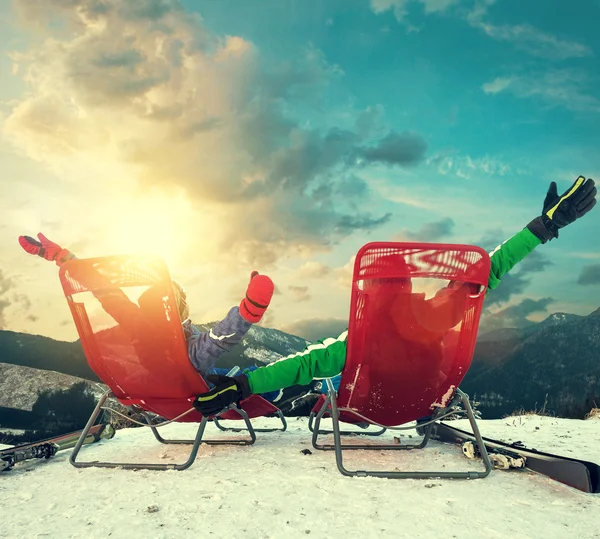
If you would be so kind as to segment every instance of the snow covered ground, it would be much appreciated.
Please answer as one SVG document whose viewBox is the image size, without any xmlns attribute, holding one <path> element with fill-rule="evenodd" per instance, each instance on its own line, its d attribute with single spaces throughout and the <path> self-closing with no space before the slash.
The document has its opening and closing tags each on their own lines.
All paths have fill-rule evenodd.
<svg viewBox="0 0 600 539">
<path fill-rule="evenodd" d="M 181 537 L 274 538 L 326 537 L 331 538 L 520 538 L 600 538 L 600 495 L 585 494 L 541 476 L 521 471 L 495 471 L 483 480 L 396 480 L 343 477 L 336 469 L 334 453 L 312 450 L 306 419 L 290 418 L 287 433 L 260 434 L 254 447 L 201 446 L 195 465 L 183 472 L 164 472 L 93 469 L 78 470 L 68 464 L 69 450 L 58 454 L 53 460 L 25 463 L 0 476 L 0 503 L 4 516 L 0 525 L 0 538 L 44 537 L 77 538 L 177 538 Z M 480 421 L 483 435 L 508 441 L 519 440 L 538 449 L 600 462 L 600 420 L 579 421 L 532 416 Z M 458 447 L 434 442 L 424 450 L 408 452 L 349 452 L 346 465 L 372 469 L 478 469 L 481 463 L 467 460 Z M 119 430 L 114 438 L 82 449 L 81 458 L 181 462 L 186 458 L 186 446 L 161 446 L 146 429 Z M 163 436 L 194 436 L 195 425 L 177 424 L 164 427 Z M 206 431 L 211 437 L 240 435 L 220 432 L 211 424 Z M 272 426 L 277 420 L 259 419 L 255 426 Z M 452 425 L 466 429 L 467 421 L 454 421 Z M 313 454 L 301 453 L 309 447 Z"/>
<path fill-rule="evenodd" d="M 0 438 L 4 435 L 20 435 L 25 433 L 26 431 L 23 429 L 13 429 L 0 427 Z"/>
</svg>

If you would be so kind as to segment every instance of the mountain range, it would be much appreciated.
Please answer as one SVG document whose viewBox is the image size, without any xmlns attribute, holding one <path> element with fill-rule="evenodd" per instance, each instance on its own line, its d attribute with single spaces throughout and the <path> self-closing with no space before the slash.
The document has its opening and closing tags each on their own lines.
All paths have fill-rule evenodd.
<svg viewBox="0 0 600 539">
<path fill-rule="evenodd" d="M 600 308 L 588 315 L 582 316 L 565 313 L 554 313 L 540 323 L 523 329 L 504 329 L 485 334 L 478 339 L 471 368 L 460 387 L 480 403 L 480 409 L 484 417 L 495 418 L 508 414 L 519 408 L 541 411 L 568 417 L 580 417 L 600 403 Z"/>
<path fill-rule="evenodd" d="M 480 335 L 477 344 L 472 365 L 460 387 L 476 401 L 483 418 L 497 418 L 521 408 L 570 417 L 581 417 L 593 407 L 600 404 L 600 308 L 586 317 L 558 312 L 539 323 L 522 329 L 507 328 Z M 31 411 L 37 398 L 37 390 L 53 388 L 63 390 L 84 379 L 96 393 L 99 379 L 87 364 L 79 342 L 64 342 L 40 336 L 0 330 L 0 427 L 18 427 L 19 418 Z M 305 339 L 273 329 L 253 326 L 238 346 L 221 358 L 220 364 L 227 368 L 266 364 L 303 349 L 307 343 Z M 314 400 L 306 399 L 287 411 L 291 416 L 308 414 Z M 201 330 L 208 330 L 213 324 L 198 325 Z"/>
</svg>

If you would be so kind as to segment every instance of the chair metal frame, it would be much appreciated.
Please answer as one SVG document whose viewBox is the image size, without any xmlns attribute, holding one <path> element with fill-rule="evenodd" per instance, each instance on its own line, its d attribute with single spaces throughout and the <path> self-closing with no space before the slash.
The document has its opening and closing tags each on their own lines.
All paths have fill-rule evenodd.
<svg viewBox="0 0 600 539">
<path fill-rule="evenodd" d="M 181 471 L 187 469 L 194 463 L 201 443 L 209 445 L 253 445 L 256 440 L 255 432 L 270 432 L 278 430 L 285 431 L 287 427 L 283 414 L 279 411 L 284 428 L 260 429 L 255 429 L 252 425 L 247 413 L 241 408 L 234 404 L 222 411 L 219 415 L 232 411 L 236 412 L 241 415 L 246 425 L 247 429 L 220 429 L 223 430 L 248 431 L 250 439 L 214 440 L 203 439 L 206 424 L 212 420 L 218 427 L 217 416 L 212 418 L 203 417 L 199 425 L 195 438 L 190 440 L 166 439 L 161 436 L 157 430 L 158 426 L 144 410 L 143 414 L 149 427 L 157 440 L 162 444 L 193 445 L 188 458 L 184 463 L 178 464 L 134 463 L 89 461 L 87 462 L 77 461 L 77 457 L 91 428 L 92 428 L 106 401 L 109 397 L 114 396 L 109 389 L 102 395 L 81 434 L 71 454 L 69 461 L 72 465 L 78 468 L 98 467 L 107 468 L 121 468 L 131 470 L 147 469 L 152 470 L 176 470 Z"/>
<path fill-rule="evenodd" d="M 485 470 L 481 472 L 475 471 L 438 472 L 432 471 L 386 471 L 350 470 L 345 467 L 343 461 L 343 450 L 408 450 L 425 448 L 429 441 L 437 420 L 442 413 L 441 409 L 435 414 L 425 431 L 425 435 L 420 443 L 411 445 L 389 444 L 343 444 L 341 440 L 342 432 L 340 428 L 340 413 L 354 411 L 349 409 L 338 408 L 336 392 L 331 381 L 327 379 L 328 391 L 326 401 L 316 416 L 312 439 L 313 448 L 320 450 L 335 450 L 337 466 L 342 475 L 364 477 L 368 476 L 395 479 L 430 479 L 435 478 L 474 479 L 483 478 L 489 475 L 493 467 L 478 427 L 468 396 L 458 388 L 453 403 L 460 402 L 464 407 L 475 437 L 480 448 Z M 320 422 L 325 413 L 329 413 L 333 423 L 333 430 L 334 444 L 319 444 L 317 440 L 320 433 L 319 428 Z M 404 430 L 412 427 L 393 427 L 392 430 Z"/>
<path fill-rule="evenodd" d="M 340 431 L 340 435 L 352 435 L 375 436 L 379 436 L 388 430 L 385 426 L 376 431 L 370 431 L 366 430 L 360 431 Z M 319 411 L 315 411 L 314 407 L 310 414 L 308 426 L 311 433 L 315 433 L 314 425 L 313 425 L 315 417 L 316 417 L 320 410 L 327 407 L 327 398 L 321 404 Z M 333 430 L 325 430 L 317 429 L 319 434 L 324 435 L 333 434 Z M 330 416 L 326 409 L 325 414 L 321 416 L 321 420 L 326 416 Z M 321 402 L 321 398 L 317 403 Z"/>
</svg>

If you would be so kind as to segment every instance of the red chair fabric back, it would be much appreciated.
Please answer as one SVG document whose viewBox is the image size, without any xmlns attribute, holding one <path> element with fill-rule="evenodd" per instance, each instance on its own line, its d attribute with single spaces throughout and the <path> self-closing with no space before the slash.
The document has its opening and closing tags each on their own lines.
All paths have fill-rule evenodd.
<svg viewBox="0 0 600 539">
<path fill-rule="evenodd" d="M 71 260 L 62 265 L 59 272 L 60 280 L 78 331 L 84 352 L 91 368 L 123 404 L 135 404 L 170 420 L 191 408 L 190 397 L 208 391 L 208 386 L 189 360 L 185 338 L 168 269 L 161 258 L 154 256 L 126 256 Z M 278 410 L 261 398 L 258 408 L 249 412 L 252 418 Z M 183 417 L 180 421 L 199 422 L 203 416 L 194 411 Z M 228 413 L 230 418 L 238 418 L 234 411 Z"/>
<path fill-rule="evenodd" d="M 471 364 L 480 316 L 489 276 L 490 262 L 488 254 L 477 246 L 386 242 L 366 244 L 357 254 L 352 282 L 351 307 L 346 361 L 338 393 L 338 406 L 354 410 L 373 421 L 386 426 L 396 426 L 431 414 L 435 408 L 447 405 Z M 345 412 L 339 417 L 349 422 L 361 421 L 355 414 Z"/>
</svg>

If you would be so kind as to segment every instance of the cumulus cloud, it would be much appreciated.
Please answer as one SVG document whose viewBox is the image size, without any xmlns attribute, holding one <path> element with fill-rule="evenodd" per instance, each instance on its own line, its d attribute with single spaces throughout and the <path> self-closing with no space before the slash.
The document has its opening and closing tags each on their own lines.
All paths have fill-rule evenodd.
<svg viewBox="0 0 600 539">
<path fill-rule="evenodd" d="M 299 57 L 280 64 L 269 63 L 253 43 L 239 36 L 219 36 L 212 33 L 198 17 L 186 12 L 176 0 L 139 0 L 135 2 L 112 0 L 44 0 L 36 2 L 16 1 L 26 21 L 39 21 L 47 17 L 67 24 L 41 24 L 41 30 L 49 34 L 42 43 L 12 57 L 30 88 L 30 93 L 15 104 L 5 123 L 5 134 L 20 148 L 60 173 L 63 178 L 122 187 L 135 183 L 142 192 L 154 187 L 182 189 L 221 253 L 235 253 L 237 259 L 267 266 L 285 254 L 327 249 L 355 231 L 373 229 L 389 221 L 390 215 L 371 215 L 363 201 L 371 194 L 358 173 L 371 162 L 404 167 L 423 160 L 428 146 L 419 134 L 390 132 L 372 140 L 373 128 L 381 111 L 377 106 L 357 114 L 351 129 L 328 124 L 317 112 L 323 89 L 343 72 L 310 45 Z M 312 110 L 319 125 L 293 115 L 293 109 Z"/>
<path fill-rule="evenodd" d="M 319 341 L 331 337 L 336 337 L 348 328 L 348 320 L 331 318 L 323 319 L 314 318 L 297 321 L 282 328 L 283 331 L 303 338 L 311 342 Z"/>
<path fill-rule="evenodd" d="M 591 265 L 587 265 L 582 268 L 578 278 L 577 283 L 584 286 L 595 285 L 600 285 L 600 264 L 593 264 Z"/>
</svg>

